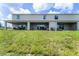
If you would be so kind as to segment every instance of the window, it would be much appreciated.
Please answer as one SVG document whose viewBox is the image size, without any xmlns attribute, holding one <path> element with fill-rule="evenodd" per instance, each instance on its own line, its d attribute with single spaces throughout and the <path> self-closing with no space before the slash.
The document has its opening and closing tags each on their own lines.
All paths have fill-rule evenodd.
<svg viewBox="0 0 79 59">
<path fill-rule="evenodd" d="M 58 17 L 59 16 L 55 15 L 55 19 L 58 19 Z"/>
<path fill-rule="evenodd" d="M 46 15 L 45 16 L 44 14 L 43 19 L 46 19 Z"/>
<path fill-rule="evenodd" d="M 20 15 L 15 15 L 17 16 L 16 19 L 20 19 Z"/>
</svg>

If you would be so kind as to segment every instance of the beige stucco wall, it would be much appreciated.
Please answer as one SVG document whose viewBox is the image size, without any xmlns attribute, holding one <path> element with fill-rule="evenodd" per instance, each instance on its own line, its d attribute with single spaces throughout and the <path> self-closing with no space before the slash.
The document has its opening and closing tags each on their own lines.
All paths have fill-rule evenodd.
<svg viewBox="0 0 79 59">
<path fill-rule="evenodd" d="M 58 15 L 58 20 L 72 20 L 79 21 L 79 14 L 47 14 L 46 17 L 45 21 L 46 20 L 55 20 L 54 17 L 56 15 Z M 20 19 L 19 20 L 44 20 L 43 17 L 44 14 L 20 14 Z M 18 14 L 13 14 L 12 17 L 13 20 L 18 20 L 16 18 L 17 16 L 16 15 Z"/>
<path fill-rule="evenodd" d="M 54 30 L 57 30 L 57 22 L 49 22 L 49 29 L 50 31 L 52 27 Z"/>
<path fill-rule="evenodd" d="M 77 22 L 77 30 L 79 30 L 79 22 Z"/>
</svg>

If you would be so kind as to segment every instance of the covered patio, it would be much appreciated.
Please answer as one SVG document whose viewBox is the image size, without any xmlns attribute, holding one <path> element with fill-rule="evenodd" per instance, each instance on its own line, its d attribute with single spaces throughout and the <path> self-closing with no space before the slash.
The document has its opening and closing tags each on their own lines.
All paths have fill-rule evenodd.
<svg viewBox="0 0 79 59">
<path fill-rule="evenodd" d="M 5 25 L 7 30 L 7 23 L 11 23 L 13 28 L 14 29 L 27 30 L 48 30 L 49 28 L 49 22 L 51 21 L 45 20 L 18 20 L 20 21 L 16 20 L 7 20 L 6 22 L 5 20 Z"/>
</svg>

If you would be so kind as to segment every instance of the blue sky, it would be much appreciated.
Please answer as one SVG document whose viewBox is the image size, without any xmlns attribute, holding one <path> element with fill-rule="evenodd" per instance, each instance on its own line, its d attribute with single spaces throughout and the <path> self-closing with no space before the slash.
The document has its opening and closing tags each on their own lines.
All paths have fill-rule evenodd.
<svg viewBox="0 0 79 59">
<path fill-rule="evenodd" d="M 29 14 L 33 13 L 46 14 L 50 13 L 48 14 L 52 13 L 51 14 L 55 13 L 53 14 L 58 13 L 79 13 L 79 3 L 1 3 L 0 6 L 0 20 L 9 19 L 11 19 L 11 13 L 20 13 L 18 12 L 23 13 L 28 13 L 26 14 L 31 13 Z"/>
</svg>

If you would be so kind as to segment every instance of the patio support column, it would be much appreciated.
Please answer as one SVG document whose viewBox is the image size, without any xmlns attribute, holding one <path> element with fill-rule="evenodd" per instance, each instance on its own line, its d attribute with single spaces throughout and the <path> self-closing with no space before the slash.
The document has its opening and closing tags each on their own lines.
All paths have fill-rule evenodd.
<svg viewBox="0 0 79 59">
<path fill-rule="evenodd" d="M 49 22 L 49 30 L 53 30 L 57 31 L 57 22 Z"/>
<path fill-rule="evenodd" d="M 27 30 L 30 30 L 30 22 L 27 22 Z"/>
<path fill-rule="evenodd" d="M 5 20 L 5 28 L 7 31 L 7 22 Z"/>
<path fill-rule="evenodd" d="M 79 30 L 79 22 L 77 22 L 77 30 Z"/>
</svg>

